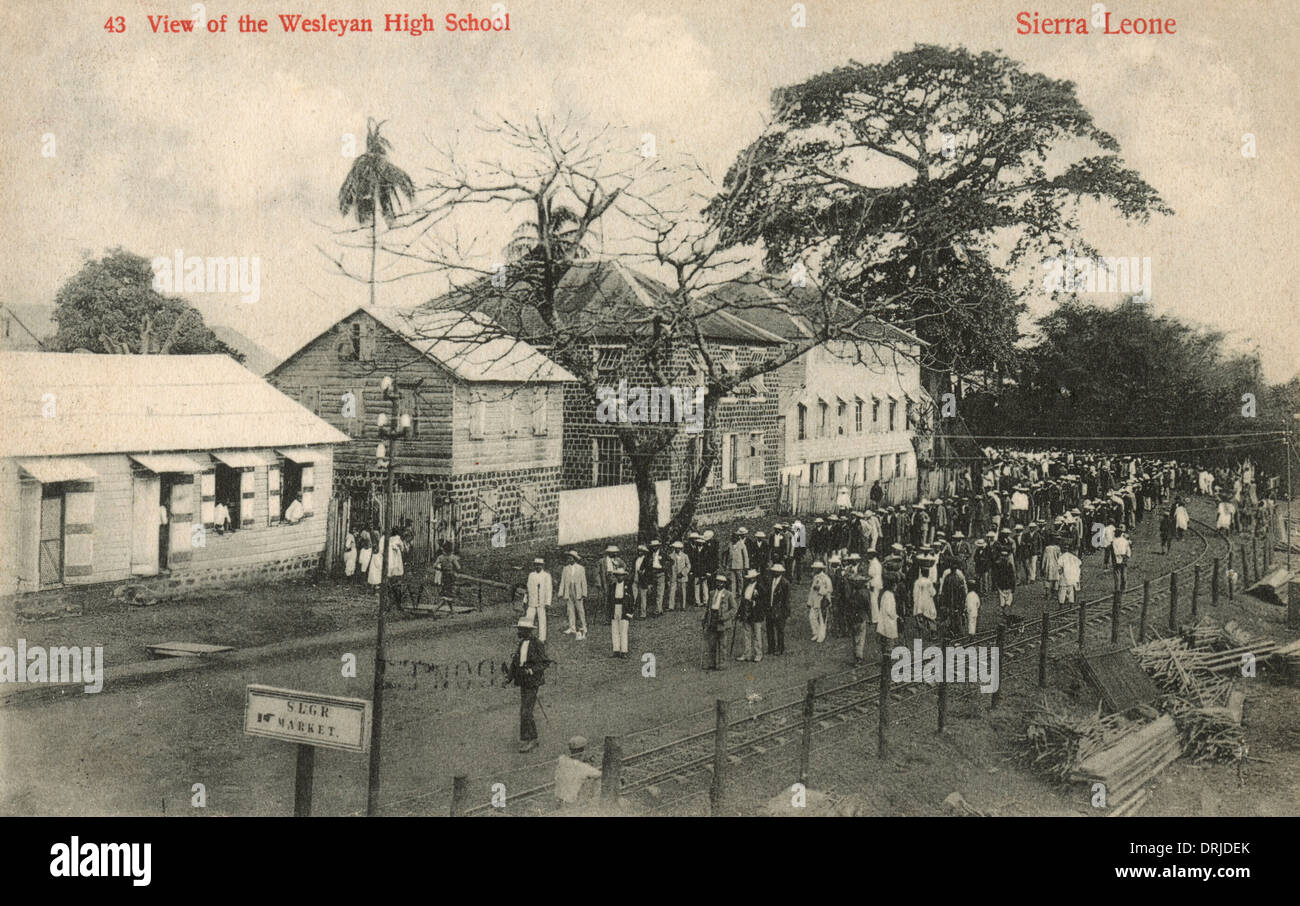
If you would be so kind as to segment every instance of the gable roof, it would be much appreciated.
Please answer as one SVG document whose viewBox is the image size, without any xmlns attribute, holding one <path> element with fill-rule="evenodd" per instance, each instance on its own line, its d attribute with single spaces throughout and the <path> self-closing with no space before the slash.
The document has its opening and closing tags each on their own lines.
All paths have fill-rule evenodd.
<svg viewBox="0 0 1300 906">
<path fill-rule="evenodd" d="M 709 294 L 727 307 L 736 317 L 760 326 L 793 342 L 813 337 L 815 331 L 805 311 L 820 303 L 815 297 L 816 290 L 792 287 L 784 294 L 760 282 L 751 279 L 733 281 L 719 286 Z M 855 331 L 862 335 L 862 340 L 897 345 L 930 345 L 913 334 L 874 316 L 862 316 L 860 309 L 847 302 L 839 301 L 832 316 L 841 313 L 847 323 L 856 323 Z"/>
<path fill-rule="evenodd" d="M 206 450 L 255 447 L 296 446 L 347 442 L 346 436 L 226 355 L 114 355 L 0 351 L 0 419 L 6 428 L 0 435 L 0 456 L 44 456 Z"/>
<path fill-rule="evenodd" d="M 359 313 L 364 314 L 396 335 L 414 350 L 458 380 L 466 382 L 541 383 L 570 382 L 576 378 L 530 343 L 503 335 L 503 331 L 482 313 L 423 307 L 414 309 L 359 306 L 308 341 L 269 372 L 268 376 L 280 371 L 297 357 L 307 347 L 337 330 L 339 326 Z"/>
<path fill-rule="evenodd" d="M 458 379 L 469 382 L 567 382 L 576 380 L 573 375 L 526 341 L 506 336 L 482 313 L 422 308 L 414 310 L 388 309 L 362 307 L 360 309 L 397 334 L 415 349 L 450 372 Z"/>
<path fill-rule="evenodd" d="M 267 374 L 278 364 L 280 358 L 239 331 L 225 325 L 207 324 L 209 328 L 220 342 L 244 355 L 244 366 L 259 376 Z"/>
<path fill-rule="evenodd" d="M 584 331 L 584 336 L 593 340 L 631 340 L 652 330 L 653 314 L 678 310 L 681 304 L 660 280 L 635 270 L 615 259 L 572 262 L 556 287 L 556 309 Z M 527 339 L 549 338 L 551 332 L 533 304 L 525 301 L 527 291 L 514 287 L 495 292 L 486 278 L 425 304 L 424 310 L 447 310 L 470 306 L 491 319 L 501 331 Z M 724 343 L 782 345 L 786 339 L 760 325 L 742 319 L 706 303 L 696 303 L 697 322 L 704 338 Z"/>
</svg>

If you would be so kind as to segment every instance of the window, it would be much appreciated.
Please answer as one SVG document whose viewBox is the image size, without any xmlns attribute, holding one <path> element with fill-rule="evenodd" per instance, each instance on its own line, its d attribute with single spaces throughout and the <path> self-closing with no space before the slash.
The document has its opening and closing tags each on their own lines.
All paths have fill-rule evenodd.
<svg viewBox="0 0 1300 906">
<path fill-rule="evenodd" d="M 906 398 L 905 405 L 905 429 L 911 429 L 914 425 L 914 405 L 910 396 Z"/>
<path fill-rule="evenodd" d="M 823 463 L 812 463 L 810 466 L 810 484 L 818 484 L 822 483 Z"/>
<path fill-rule="evenodd" d="M 837 482 L 837 467 L 839 463 L 835 461 L 830 461 L 826 463 L 827 471 L 827 482 L 833 484 Z"/>
<path fill-rule="evenodd" d="M 723 460 L 723 485 L 733 485 L 737 482 L 739 462 L 739 447 L 737 435 L 729 434 L 724 437 Z"/>
<path fill-rule="evenodd" d="M 409 415 L 411 419 L 411 425 L 409 437 L 413 439 L 420 437 L 421 417 L 419 405 L 419 395 L 417 390 L 413 388 L 400 388 L 399 413 L 404 413 Z"/>
<path fill-rule="evenodd" d="M 362 345 L 362 330 L 360 322 L 355 322 L 350 325 L 351 358 L 358 361 L 361 357 Z"/>
<path fill-rule="evenodd" d="M 593 363 L 598 375 L 602 377 L 612 377 L 618 370 L 621 365 L 625 349 L 625 346 L 592 346 Z"/>
<path fill-rule="evenodd" d="M 533 396 L 522 388 L 518 388 L 504 399 L 503 404 L 506 408 L 506 415 L 505 434 L 509 437 L 522 436 L 531 423 L 533 416 Z"/>
<path fill-rule="evenodd" d="M 750 482 L 764 482 L 765 457 L 765 441 L 763 432 L 751 432 L 749 436 L 749 462 L 748 477 Z"/>
<path fill-rule="evenodd" d="M 873 397 L 872 402 L 872 428 L 874 432 L 879 429 L 880 413 L 880 400 Z"/>
<path fill-rule="evenodd" d="M 286 458 L 283 462 L 281 470 L 280 507 L 280 519 L 300 496 L 304 518 L 312 514 L 313 478 L 313 464 L 309 462 L 299 462 Z"/>
<path fill-rule="evenodd" d="M 818 436 L 826 436 L 827 431 L 828 411 L 828 404 L 824 401 L 819 401 L 820 413 L 818 432 Z"/>
<path fill-rule="evenodd" d="M 897 401 L 891 399 L 888 412 L 888 429 L 891 433 L 896 430 Z"/>
<path fill-rule="evenodd" d="M 894 458 L 895 462 L 894 477 L 902 477 L 903 474 L 904 458 L 902 454 L 896 454 Z"/>
<path fill-rule="evenodd" d="M 241 525 L 242 505 L 243 501 L 242 492 L 241 471 L 221 463 L 217 463 L 215 469 L 215 491 L 214 496 L 216 507 L 224 507 L 229 518 L 228 529 L 224 519 L 214 519 L 217 530 L 237 531 Z"/>
<path fill-rule="evenodd" d="M 470 408 L 469 431 L 470 439 L 481 439 L 485 438 L 486 416 L 486 403 L 483 399 L 476 397 L 471 401 Z"/>
<path fill-rule="evenodd" d="M 837 407 L 837 433 L 841 436 L 845 434 L 845 427 L 847 420 L 847 405 L 843 400 L 839 400 Z"/>
<path fill-rule="evenodd" d="M 801 403 L 797 407 L 797 439 L 801 441 L 807 439 L 807 407 Z"/>
<path fill-rule="evenodd" d="M 863 412 L 864 408 L 862 399 L 858 399 L 855 403 L 855 432 L 859 434 L 863 433 Z"/>
<path fill-rule="evenodd" d="M 621 465 L 622 454 L 620 440 L 615 436 L 592 437 L 593 453 L 593 486 L 597 487 L 612 486 L 622 484 Z"/>
<path fill-rule="evenodd" d="M 549 397 L 547 388 L 543 387 L 535 389 L 533 396 L 533 409 L 532 430 L 533 434 L 539 436 L 548 434 L 548 413 Z"/>
</svg>

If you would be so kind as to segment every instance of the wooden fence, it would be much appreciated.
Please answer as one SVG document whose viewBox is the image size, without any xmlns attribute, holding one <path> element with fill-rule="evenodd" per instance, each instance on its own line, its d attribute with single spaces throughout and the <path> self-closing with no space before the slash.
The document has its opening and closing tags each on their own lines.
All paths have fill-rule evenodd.
<svg viewBox="0 0 1300 906">
<path fill-rule="evenodd" d="M 833 513 L 843 504 L 852 509 L 862 509 L 871 506 L 870 492 L 872 484 L 858 483 L 845 485 L 828 483 L 824 484 L 799 483 L 787 477 L 783 484 L 780 499 L 782 512 L 797 515 Z M 880 481 L 884 496 L 882 500 L 884 505 L 910 503 L 917 499 L 918 480 L 916 476 L 904 476 Z M 847 505 L 843 494 L 842 490 L 847 496 Z"/>
<path fill-rule="evenodd" d="M 396 491 L 393 496 L 393 511 L 392 524 L 395 529 L 405 520 L 410 521 L 413 537 L 411 547 L 404 557 L 405 566 L 418 566 L 434 559 L 442 541 L 449 540 L 459 547 L 459 524 L 454 503 L 438 501 L 430 490 Z M 385 500 L 383 493 L 375 494 L 366 491 L 354 490 L 350 496 L 335 496 L 329 502 L 326 549 L 324 563 L 326 573 L 332 575 L 342 573 L 345 538 L 349 528 L 383 528 Z"/>
</svg>

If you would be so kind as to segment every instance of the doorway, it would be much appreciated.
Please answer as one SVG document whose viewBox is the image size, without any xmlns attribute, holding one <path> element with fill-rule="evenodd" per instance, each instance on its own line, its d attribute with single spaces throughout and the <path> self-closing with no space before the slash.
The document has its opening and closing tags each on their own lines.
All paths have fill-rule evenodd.
<svg viewBox="0 0 1300 906">
<path fill-rule="evenodd" d="M 65 497 L 63 484 L 47 484 L 42 486 L 42 493 L 40 510 L 39 551 L 39 581 L 42 588 L 62 584 L 64 576 L 65 532 Z"/>
</svg>

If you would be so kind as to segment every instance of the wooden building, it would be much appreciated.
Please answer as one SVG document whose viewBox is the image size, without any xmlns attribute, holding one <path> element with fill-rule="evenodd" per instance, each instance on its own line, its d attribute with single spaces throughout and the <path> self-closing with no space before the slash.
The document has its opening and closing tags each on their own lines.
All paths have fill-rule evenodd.
<svg viewBox="0 0 1300 906">
<path fill-rule="evenodd" d="M 314 569 L 324 548 L 327 494 L 332 481 L 333 447 L 348 438 L 225 355 L 153 356 L 0 352 L 0 410 L 5 428 L 0 438 L 0 552 L 4 594 L 132 579 L 146 581 L 164 596 L 191 588 L 268 575 L 282 577 Z"/>
<path fill-rule="evenodd" d="M 455 536 L 465 545 L 488 544 L 497 526 L 504 529 L 507 542 L 555 538 L 561 463 L 563 384 L 573 377 L 529 345 L 484 330 L 476 315 L 460 313 L 360 307 L 296 351 L 267 375 L 267 380 L 352 438 L 336 451 L 335 493 L 350 498 L 353 523 L 377 521 L 375 502 L 385 474 L 376 463 L 377 415 L 392 412 L 380 389 L 383 377 L 393 377 L 399 392 L 399 411 L 412 417 L 409 436 L 395 442 L 395 482 L 401 490 L 430 489 L 456 516 Z"/>
</svg>

